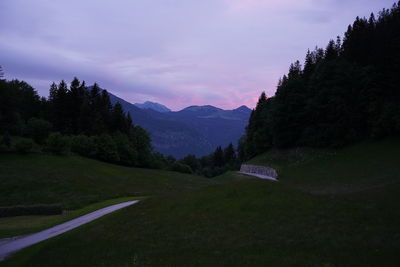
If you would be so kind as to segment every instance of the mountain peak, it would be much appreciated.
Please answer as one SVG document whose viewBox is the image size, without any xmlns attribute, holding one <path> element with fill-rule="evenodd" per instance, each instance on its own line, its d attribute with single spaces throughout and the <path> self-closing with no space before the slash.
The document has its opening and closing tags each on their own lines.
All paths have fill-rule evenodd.
<svg viewBox="0 0 400 267">
<path fill-rule="evenodd" d="M 243 105 L 233 110 L 238 111 L 245 112 L 249 112 L 252 110 L 245 105 Z"/>
<path fill-rule="evenodd" d="M 192 105 L 194 106 L 190 106 L 183 109 L 182 111 L 218 111 L 222 109 L 209 105 L 200 106 Z"/>
<path fill-rule="evenodd" d="M 159 112 L 163 113 L 164 112 L 170 112 L 171 110 L 165 106 L 161 104 L 155 102 L 147 101 L 143 103 L 135 103 L 134 105 L 138 107 L 138 108 L 145 109 L 150 109 Z"/>
</svg>

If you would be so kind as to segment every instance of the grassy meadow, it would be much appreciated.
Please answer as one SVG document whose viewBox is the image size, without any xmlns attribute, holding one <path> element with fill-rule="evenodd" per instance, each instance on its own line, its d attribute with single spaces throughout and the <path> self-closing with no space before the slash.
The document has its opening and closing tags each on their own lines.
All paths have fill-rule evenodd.
<svg viewBox="0 0 400 267">
<path fill-rule="evenodd" d="M 52 215 L 41 215 L 19 216 L 8 217 L 0 218 L 0 238 L 10 237 L 23 235 L 40 231 L 62 223 L 70 220 L 105 207 L 124 202 L 134 200 L 143 200 L 148 197 L 138 197 L 124 197 L 112 199 L 91 204 L 82 208 L 77 209 L 73 210 L 64 210 L 62 214 Z"/>
<path fill-rule="evenodd" d="M 57 237 L 22 250 L 2 264 L 6 266 L 330 266 L 398 266 L 400 262 L 400 210 L 398 206 L 400 191 L 400 140 L 394 139 L 372 143 L 361 144 L 339 150 L 323 151 L 298 150 L 294 151 L 273 151 L 255 158 L 248 163 L 273 166 L 278 169 L 280 182 L 271 182 L 231 172 L 211 180 L 204 180 L 194 176 L 154 171 L 157 181 L 175 181 L 152 184 L 152 176 L 145 176 L 149 185 L 136 189 L 139 183 L 103 190 L 108 193 L 100 194 L 99 198 L 118 194 L 121 188 L 143 195 L 151 193 L 152 197 Z M 40 167 L 40 159 L 34 156 L 25 159 L 31 172 Z M 115 172 L 121 167 L 106 164 L 99 181 L 108 181 L 105 169 L 110 168 Z M 127 168 L 126 172 L 145 172 L 145 170 Z M 83 161 L 79 158 L 68 158 L 69 166 L 75 161 Z M 14 177 L 24 177 L 15 170 Z M 85 187 L 80 182 L 81 196 Z M 93 160 L 92 164 L 104 165 Z M 108 186 L 112 182 L 100 182 Z M 37 164 L 28 164 L 35 159 Z M 60 196 L 59 201 L 63 202 L 64 196 Z M 130 180 L 125 176 L 123 182 Z M 115 174 L 110 180 L 117 179 Z M 56 186 L 48 182 L 48 186 Z M 171 183 L 171 187 L 163 186 Z M 90 168 L 84 168 L 88 173 Z"/>
<path fill-rule="evenodd" d="M 97 202 L 119 197 L 153 195 L 174 193 L 199 188 L 215 183 L 214 181 L 198 176 L 166 171 L 124 167 L 77 156 L 57 156 L 33 154 L 29 155 L 0 155 L 0 181 L 1 187 L 0 206 L 24 205 L 37 204 L 49 204 L 54 203 L 61 204 L 67 209 L 76 209 Z"/>
</svg>

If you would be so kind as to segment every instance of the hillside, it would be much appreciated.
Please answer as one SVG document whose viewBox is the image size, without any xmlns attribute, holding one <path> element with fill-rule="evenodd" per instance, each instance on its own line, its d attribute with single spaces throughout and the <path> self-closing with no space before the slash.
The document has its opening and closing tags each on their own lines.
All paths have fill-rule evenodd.
<svg viewBox="0 0 400 267">
<path fill-rule="evenodd" d="M 135 103 L 134 105 L 142 109 L 149 109 L 160 112 L 170 112 L 171 110 L 165 106 L 161 104 L 155 102 L 147 101 L 143 103 Z"/>
<path fill-rule="evenodd" d="M 343 149 L 334 150 L 332 149 L 318 149 L 304 148 L 281 150 L 275 150 L 265 153 L 254 158 L 247 163 L 251 164 L 267 166 L 271 166 L 277 169 L 280 181 L 281 182 L 306 191 L 319 194 L 345 194 L 398 183 L 400 178 L 399 174 L 400 162 L 400 139 L 396 138 L 383 141 L 357 144 Z"/>
<path fill-rule="evenodd" d="M 231 142 L 236 146 L 239 139 L 244 133 L 251 111 L 248 107 L 242 106 L 233 110 L 224 110 L 211 106 L 192 106 L 176 112 L 158 112 L 152 109 L 142 109 L 110 93 L 110 101 L 114 104 L 118 102 L 122 105 L 123 109 L 131 114 L 134 123 L 141 126 L 150 132 L 152 140 L 152 144 L 155 150 L 166 155 L 171 155 L 177 158 L 181 158 L 189 154 L 193 154 L 197 156 L 201 156 L 212 153 L 217 146 L 226 146 Z"/>
<path fill-rule="evenodd" d="M 180 111 L 164 113 L 161 114 L 151 111 L 151 115 L 170 121 L 174 121 L 182 123 L 188 126 L 205 137 L 205 138 L 213 149 L 208 152 L 213 152 L 217 146 L 226 147 L 231 142 L 236 146 L 239 139 L 243 134 L 249 118 L 251 110 L 245 106 L 240 107 L 232 110 L 225 110 L 208 105 L 204 106 L 190 106 Z"/>
<path fill-rule="evenodd" d="M 214 184 L 211 180 L 197 176 L 166 171 L 124 167 L 76 156 L 24 155 L 4 155 L 0 156 L 0 181 L 1 187 L 0 206 L 58 203 L 62 204 L 66 208 L 78 208 L 91 203 L 119 197 L 131 196 L 156 195 L 174 193 Z"/>
<path fill-rule="evenodd" d="M 222 266 L 397 266 L 400 243 L 398 236 L 398 226 L 400 222 L 400 212 L 397 207 L 400 191 L 399 175 L 400 142 L 398 139 L 362 144 L 345 149 L 320 153 L 318 157 L 303 157 L 299 160 L 287 160 L 286 156 L 264 155 L 268 160 L 257 159 L 258 163 L 268 164 L 274 159 L 282 173 L 281 182 L 271 182 L 233 173 L 228 173 L 217 179 L 221 184 L 208 187 L 188 193 L 176 194 L 150 199 L 55 239 L 49 240 L 20 252 L 7 262 L 4 266 L 22 266 L 29 262 L 30 266 L 51 266 L 57 264 L 64 266 L 85 265 L 95 265 L 99 262 L 107 266 L 122 266 L 132 264 L 151 266 L 176 266 L 180 265 L 201 266 L 217 265 Z M 342 190 L 350 185 L 352 190 Z"/>
<path fill-rule="evenodd" d="M 307 50 L 304 62 L 296 61 L 290 65 L 288 73 L 284 75 L 279 80 L 275 95 L 268 98 L 263 91 L 250 119 L 242 145 L 242 149 L 248 159 L 265 152 L 272 148 L 279 149 L 292 148 L 300 146 L 325 148 L 342 147 L 357 143 L 363 140 L 376 140 L 400 135 L 400 89 L 398 91 L 400 67 L 400 2 L 392 5 L 391 9 L 383 9 L 376 17 L 373 13 L 367 18 L 357 17 L 353 23 L 349 25 L 343 37 L 338 36 L 330 40 L 325 48 L 316 47 L 313 51 Z"/>
</svg>

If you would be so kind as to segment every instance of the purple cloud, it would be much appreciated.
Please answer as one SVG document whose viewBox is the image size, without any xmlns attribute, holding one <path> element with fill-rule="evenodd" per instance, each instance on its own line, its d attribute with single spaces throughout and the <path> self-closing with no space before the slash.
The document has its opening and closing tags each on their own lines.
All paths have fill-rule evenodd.
<svg viewBox="0 0 400 267">
<path fill-rule="evenodd" d="M 0 64 L 4 68 L 7 78 L 17 78 L 29 81 L 42 95 L 46 95 L 51 81 L 70 80 L 75 76 L 90 83 L 96 82 L 113 93 L 132 102 L 151 100 L 165 104 L 175 110 L 190 105 L 212 104 L 225 108 L 234 108 L 243 104 L 253 107 L 261 91 L 265 90 L 268 95 L 273 95 L 279 77 L 286 73 L 290 63 L 298 59 L 303 60 L 306 50 L 317 46 L 325 46 L 330 39 L 343 33 L 356 16 L 369 16 L 370 12 L 379 12 L 382 8 L 391 6 L 394 0 L 298 0 L 205 0 L 201 1 L 189 0 L 109 1 L 87 0 L 54 1 L 44 0 L 31 1 L 17 0 L 2 0 L 0 4 Z"/>
</svg>

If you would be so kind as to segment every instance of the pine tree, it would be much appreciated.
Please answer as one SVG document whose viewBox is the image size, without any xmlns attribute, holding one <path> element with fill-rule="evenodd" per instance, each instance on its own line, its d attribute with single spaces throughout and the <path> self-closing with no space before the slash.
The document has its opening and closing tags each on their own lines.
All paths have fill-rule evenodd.
<svg viewBox="0 0 400 267">
<path fill-rule="evenodd" d="M 304 66 L 303 74 L 306 80 L 308 80 L 313 72 L 315 68 L 315 63 L 316 65 L 314 53 L 311 53 L 310 50 L 308 50 L 306 56 Z"/>
<path fill-rule="evenodd" d="M 224 157 L 225 163 L 230 164 L 234 163 L 235 160 L 236 162 L 236 155 L 235 150 L 232 143 L 231 143 L 225 148 L 224 153 Z"/>
<path fill-rule="evenodd" d="M 127 120 L 124 112 L 120 103 L 116 103 L 112 109 L 111 116 L 111 124 L 114 131 L 128 132 L 129 129 L 127 124 Z"/>
<path fill-rule="evenodd" d="M 80 93 L 80 85 L 81 87 L 80 81 L 75 76 L 70 85 L 70 99 L 69 97 L 70 102 L 69 104 L 71 108 L 70 111 L 71 122 L 72 132 L 76 134 L 77 133 L 79 132 L 78 126 L 79 124 L 79 117 L 82 105 L 84 100 Z"/>
<path fill-rule="evenodd" d="M 129 127 L 129 128 L 134 127 L 133 121 L 129 112 L 127 114 L 127 123 Z"/>
<path fill-rule="evenodd" d="M 337 44 L 332 40 L 330 40 L 327 47 L 325 51 L 325 60 L 329 61 L 332 60 L 336 59 L 338 56 Z"/>
<path fill-rule="evenodd" d="M 215 167 L 222 167 L 225 163 L 224 158 L 224 154 L 222 149 L 221 146 L 218 146 L 213 155 L 213 163 Z"/>
<path fill-rule="evenodd" d="M 55 82 L 53 82 L 50 87 L 49 92 L 49 100 L 53 102 L 57 97 L 58 88 Z"/>
<path fill-rule="evenodd" d="M 98 98 L 100 94 L 100 89 L 97 83 L 94 83 L 94 84 L 91 89 L 90 92 L 90 97 L 93 102 L 97 101 Z"/>
<path fill-rule="evenodd" d="M 0 64 L 0 80 L 4 80 L 4 72 L 2 67 Z"/>
<path fill-rule="evenodd" d="M 297 60 L 295 63 L 291 64 L 290 68 L 289 69 L 288 78 L 291 79 L 297 78 L 301 76 L 302 72 L 302 68 L 300 62 Z"/>
<path fill-rule="evenodd" d="M 63 80 L 59 83 L 57 93 L 56 104 L 55 109 L 56 107 L 57 121 L 55 125 L 56 125 L 58 130 L 62 132 L 69 132 L 72 130 L 71 127 L 71 116 L 69 106 L 70 108 L 70 92 L 68 88 L 67 83 Z"/>
</svg>

